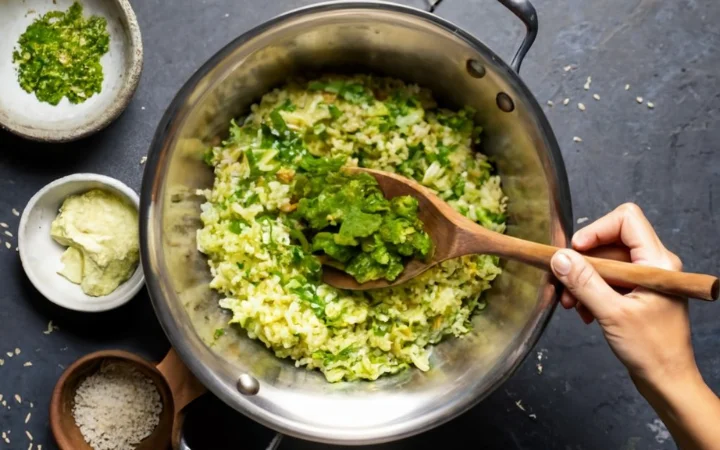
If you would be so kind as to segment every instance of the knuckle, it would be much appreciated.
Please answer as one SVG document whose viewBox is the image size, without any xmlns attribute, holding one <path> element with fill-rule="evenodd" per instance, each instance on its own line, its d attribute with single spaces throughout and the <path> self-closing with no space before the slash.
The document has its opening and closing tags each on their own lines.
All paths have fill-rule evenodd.
<svg viewBox="0 0 720 450">
<path fill-rule="evenodd" d="M 631 202 L 628 202 L 623 204 L 618 208 L 620 212 L 627 216 L 643 216 L 643 212 L 641 208 L 636 204 Z"/>
<path fill-rule="evenodd" d="M 613 318 L 620 323 L 633 321 L 633 317 L 636 315 L 635 309 L 630 305 L 626 304 L 622 304 L 613 309 Z"/>
<path fill-rule="evenodd" d="M 679 256 L 672 252 L 668 251 L 668 255 L 669 263 L 672 269 L 678 271 L 682 271 L 683 267 L 683 263 Z"/>
<path fill-rule="evenodd" d="M 573 278 L 573 283 L 576 288 L 581 289 L 586 288 L 590 283 L 593 277 L 593 269 L 587 264 L 583 264 L 577 271 Z"/>
</svg>

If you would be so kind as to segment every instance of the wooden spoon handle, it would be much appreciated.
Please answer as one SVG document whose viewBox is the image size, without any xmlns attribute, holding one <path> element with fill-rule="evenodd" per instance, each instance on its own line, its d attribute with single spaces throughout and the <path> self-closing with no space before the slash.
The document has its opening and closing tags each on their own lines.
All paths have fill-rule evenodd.
<svg viewBox="0 0 720 450">
<path fill-rule="evenodd" d="M 639 286 L 672 295 L 695 298 L 710 301 L 717 300 L 720 289 L 720 282 L 717 277 L 701 274 L 671 271 L 642 265 L 593 257 L 586 257 L 602 277 L 610 284 L 617 287 L 632 288 Z M 480 244 L 486 247 L 486 252 L 502 257 L 521 261 L 549 271 L 552 257 L 559 248 L 520 239 L 504 235 L 500 238 L 493 238 L 488 248 L 487 235 L 477 237 L 484 242 Z"/>
<path fill-rule="evenodd" d="M 174 418 L 171 435 L 171 444 L 173 450 L 177 450 L 179 447 L 181 431 L 184 423 L 185 415 L 184 407 L 207 391 L 205 387 L 200 383 L 184 364 L 172 347 L 165 358 L 157 365 L 157 369 L 161 372 L 167 381 L 172 393 L 174 406 Z"/>
<path fill-rule="evenodd" d="M 587 259 L 607 282 L 613 286 L 629 288 L 639 286 L 673 295 L 711 301 L 717 300 L 720 283 L 717 277 L 703 274 L 670 271 L 658 268 L 589 257 Z"/>
</svg>

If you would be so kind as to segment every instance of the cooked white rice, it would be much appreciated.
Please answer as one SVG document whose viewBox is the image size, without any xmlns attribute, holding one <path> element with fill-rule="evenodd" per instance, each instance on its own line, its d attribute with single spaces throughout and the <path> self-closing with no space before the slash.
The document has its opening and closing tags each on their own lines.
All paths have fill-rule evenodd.
<svg viewBox="0 0 720 450">
<path fill-rule="evenodd" d="M 403 173 L 432 189 L 463 214 L 489 228 L 504 232 L 506 199 L 486 157 L 477 151 L 479 129 L 472 124 L 473 110 L 453 112 L 438 108 L 427 90 L 395 80 L 364 76 L 324 78 L 318 84 L 295 82 L 266 94 L 240 126 L 232 124 L 229 139 L 209 152 L 208 161 L 215 169 L 214 189 L 205 191 L 207 202 L 202 207 L 203 228 L 197 232 L 198 249 L 207 255 L 213 279 L 210 286 L 221 294 L 220 306 L 232 312 L 232 322 L 244 328 L 250 337 L 261 340 L 281 358 L 291 357 L 297 365 L 320 369 L 329 381 L 373 379 L 413 366 L 428 371 L 430 347 L 449 335 L 460 336 L 471 330 L 470 317 L 482 303 L 481 295 L 500 272 L 497 258 L 482 255 L 465 257 L 446 262 L 401 287 L 362 292 L 345 292 L 317 282 L 312 303 L 295 292 L 286 280 L 298 275 L 297 267 L 289 263 L 287 255 L 296 243 L 291 237 L 286 218 L 292 207 L 292 187 L 296 164 L 262 142 L 261 124 L 272 124 L 271 113 L 278 110 L 289 130 L 303 139 L 303 149 L 321 158 L 345 157 L 346 164 Z M 365 94 L 357 95 L 333 88 L 317 89 L 320 85 L 363 87 Z"/>
</svg>

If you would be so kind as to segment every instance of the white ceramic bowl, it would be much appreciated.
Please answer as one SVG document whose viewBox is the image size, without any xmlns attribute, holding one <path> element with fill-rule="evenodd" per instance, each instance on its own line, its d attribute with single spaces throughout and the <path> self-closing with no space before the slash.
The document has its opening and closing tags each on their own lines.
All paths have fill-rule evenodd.
<svg viewBox="0 0 720 450">
<path fill-rule="evenodd" d="M 53 303 L 72 310 L 90 312 L 99 312 L 116 308 L 126 303 L 134 297 L 144 284 L 144 277 L 141 265 L 139 265 L 132 277 L 107 296 L 93 297 L 86 295 L 78 285 L 72 283 L 56 272 L 62 268 L 61 257 L 66 248 L 54 241 L 50 235 L 51 224 L 58 214 L 59 209 L 65 199 L 70 195 L 83 193 L 96 188 L 112 192 L 125 198 L 138 209 L 140 196 L 120 181 L 106 176 L 94 174 L 75 174 L 57 180 L 45 186 L 32 197 L 24 209 L 20 222 L 18 233 L 18 244 L 21 261 L 26 274 L 37 290 Z"/>
<path fill-rule="evenodd" d="M 20 87 L 12 55 L 19 38 L 34 20 L 51 10 L 66 11 L 75 0 L 16 0 L 0 1 L 0 84 L 2 92 L 0 96 L 0 125 L 14 133 L 30 139 L 49 142 L 63 142 L 82 138 L 105 127 L 121 114 L 130 101 L 139 81 L 143 60 L 143 49 L 140 31 L 136 17 L 128 0 L 85 0 L 81 1 L 84 17 L 95 15 L 105 17 L 110 38 L 109 50 L 101 59 L 104 77 L 101 92 L 94 95 L 82 103 L 72 104 L 65 97 L 55 106 L 39 101 L 33 93 L 27 93 Z"/>
</svg>

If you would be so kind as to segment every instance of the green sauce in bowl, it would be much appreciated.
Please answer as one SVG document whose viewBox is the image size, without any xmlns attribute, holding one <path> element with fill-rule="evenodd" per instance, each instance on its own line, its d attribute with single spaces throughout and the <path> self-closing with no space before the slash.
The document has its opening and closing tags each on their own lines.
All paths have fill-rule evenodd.
<svg viewBox="0 0 720 450">
<path fill-rule="evenodd" d="M 17 65 L 18 79 L 21 87 L 28 93 L 35 93 L 38 100 L 55 106 L 66 96 L 71 103 L 81 103 L 102 90 L 103 70 L 99 60 L 109 49 L 110 36 L 107 31 L 107 22 L 105 18 L 94 16 L 84 19 L 82 6 L 76 2 L 66 11 L 50 11 L 34 21 L 20 37 L 17 47 L 13 53 L 13 60 Z"/>
</svg>

